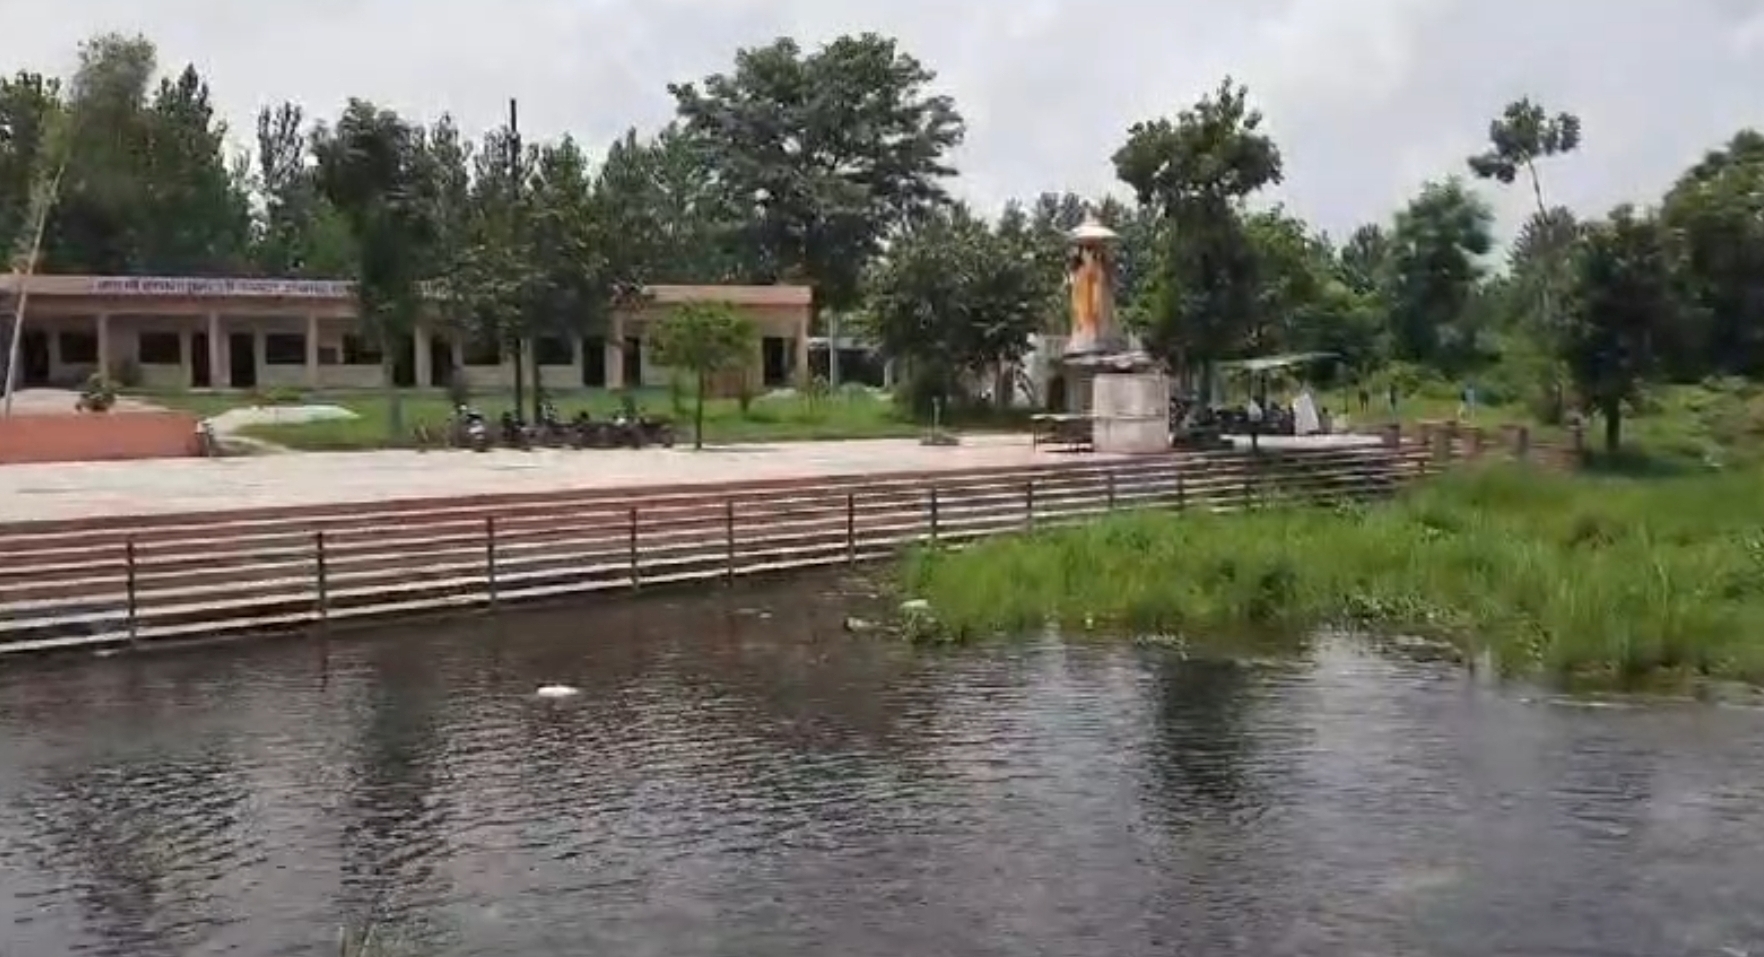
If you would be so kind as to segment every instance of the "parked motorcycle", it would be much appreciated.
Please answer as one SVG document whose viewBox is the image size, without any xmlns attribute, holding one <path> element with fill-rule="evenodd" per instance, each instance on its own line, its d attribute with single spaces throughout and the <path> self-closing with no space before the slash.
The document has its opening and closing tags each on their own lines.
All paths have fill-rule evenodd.
<svg viewBox="0 0 1764 957">
<path fill-rule="evenodd" d="M 520 451 L 529 451 L 532 447 L 532 432 L 520 418 L 513 411 L 505 411 L 501 416 L 499 422 L 498 436 L 500 444 L 507 448 Z"/>
<path fill-rule="evenodd" d="M 477 452 L 485 452 L 490 448 L 491 442 L 489 426 L 481 412 L 470 406 L 462 405 L 455 408 L 448 430 L 448 443 L 450 447 L 468 449 Z"/>
<path fill-rule="evenodd" d="M 534 443 L 547 448 L 562 448 L 574 444 L 574 427 L 563 421 L 554 404 L 547 402 L 542 404 L 538 421 L 531 431 L 531 436 Z"/>
</svg>

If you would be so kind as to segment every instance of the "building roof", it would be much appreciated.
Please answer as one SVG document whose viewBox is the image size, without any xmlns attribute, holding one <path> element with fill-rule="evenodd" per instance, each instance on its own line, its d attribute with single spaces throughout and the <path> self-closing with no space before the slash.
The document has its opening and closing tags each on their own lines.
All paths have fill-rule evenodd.
<svg viewBox="0 0 1764 957">
<path fill-rule="evenodd" d="M 196 277 L 44 275 L 26 277 L 10 274 L 0 276 L 0 293 L 15 294 L 22 286 L 33 296 L 56 297 L 178 298 L 247 299 L 292 299 L 314 301 L 332 301 L 352 298 L 354 284 L 348 280 Z M 734 305 L 807 307 L 811 302 L 811 288 L 798 285 L 654 285 L 645 289 L 655 303 L 667 305 L 697 302 L 726 302 Z"/>
</svg>

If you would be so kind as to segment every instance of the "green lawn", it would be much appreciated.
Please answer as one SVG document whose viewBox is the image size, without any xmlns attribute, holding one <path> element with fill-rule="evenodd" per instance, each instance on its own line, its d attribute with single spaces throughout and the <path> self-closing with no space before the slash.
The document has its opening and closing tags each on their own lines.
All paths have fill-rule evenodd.
<svg viewBox="0 0 1764 957">
<path fill-rule="evenodd" d="M 756 398 L 744 413 L 736 400 L 712 400 L 705 409 L 705 442 L 715 444 L 775 441 L 802 441 L 917 436 L 928 427 L 901 414 L 888 398 L 856 390 L 813 400 L 792 394 Z M 358 414 L 358 419 L 291 426 L 269 426 L 246 429 L 243 434 L 287 447 L 307 451 L 363 450 L 407 444 L 418 425 L 439 431 L 452 411 L 448 397 L 435 392 L 412 392 L 401 398 L 405 431 L 402 440 L 391 437 L 388 399 L 379 393 L 293 395 L 278 393 L 273 402 L 281 404 L 318 403 L 340 405 Z M 269 398 L 214 394 L 174 393 L 143 396 L 152 401 L 210 416 L 237 407 L 272 403 Z M 693 410 L 689 396 L 677 406 L 667 389 L 636 392 L 639 407 L 648 414 L 671 418 L 679 429 L 682 443 L 689 441 Z M 566 420 L 585 408 L 598 418 L 608 417 L 620 408 L 620 394 L 601 390 L 559 394 L 553 400 Z M 967 429 L 998 431 L 1024 427 L 1026 413 L 967 414 L 950 424 Z M 475 406 L 493 420 L 513 405 L 507 393 L 473 397 Z"/>
</svg>

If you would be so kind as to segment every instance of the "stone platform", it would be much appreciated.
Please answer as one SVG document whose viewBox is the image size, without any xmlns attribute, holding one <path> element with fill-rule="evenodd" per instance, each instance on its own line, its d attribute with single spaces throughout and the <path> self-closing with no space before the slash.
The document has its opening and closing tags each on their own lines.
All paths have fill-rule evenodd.
<svg viewBox="0 0 1764 957">
<path fill-rule="evenodd" d="M 707 449 L 581 450 L 318 453 L 239 458 L 37 464 L 0 467 L 0 524 L 40 521 L 377 502 L 405 499 L 590 490 L 636 490 L 662 485 L 717 484 L 1014 467 L 1115 459 L 1106 455 L 1075 456 L 1033 448 L 1028 435 L 966 437 L 960 447 L 927 447 L 912 439 L 754 444 Z"/>
</svg>

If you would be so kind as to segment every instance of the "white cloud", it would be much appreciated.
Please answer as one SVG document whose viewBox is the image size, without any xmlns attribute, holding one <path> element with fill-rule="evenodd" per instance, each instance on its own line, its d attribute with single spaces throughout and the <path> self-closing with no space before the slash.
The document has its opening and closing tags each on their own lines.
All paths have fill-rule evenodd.
<svg viewBox="0 0 1764 957">
<path fill-rule="evenodd" d="M 935 69 L 971 119 L 960 190 L 983 206 L 1046 189 L 1111 189 L 1109 158 L 1130 122 L 1184 107 L 1228 72 L 1248 84 L 1288 155 L 1288 180 L 1279 197 L 1333 231 L 1386 214 L 1425 179 L 1460 172 L 1492 116 L 1508 99 L 1525 94 L 1585 116 L 1588 138 L 1581 154 L 1550 165 L 1550 182 L 1560 199 L 1596 211 L 1624 199 L 1650 200 L 1690 160 L 1744 124 L 1764 124 L 1764 61 L 1752 54 L 1764 28 L 1764 0 L 1632 0 L 1598 5 L 1549 0 L 1030 0 L 1014 4 L 983 0 L 514 0 L 501 6 L 462 0 L 315 0 L 284 8 L 217 0 L 0 0 L 7 38 L 3 68 L 67 69 L 79 40 L 102 29 L 140 30 L 156 40 L 167 66 L 191 61 L 204 71 L 234 129 L 248 134 L 257 108 L 291 98 L 326 116 L 355 94 L 428 119 L 448 110 L 471 132 L 499 123 L 509 96 L 520 98 L 524 125 L 536 134 L 570 131 L 595 144 L 630 125 L 656 125 L 671 111 L 664 83 L 725 68 L 736 47 L 790 33 L 811 44 L 842 32 L 872 29 L 891 34 Z M 1523 209 L 1524 196 L 1500 197 L 1509 215 Z"/>
</svg>

